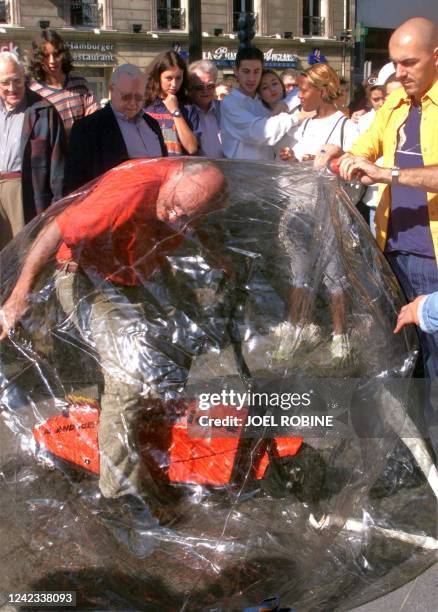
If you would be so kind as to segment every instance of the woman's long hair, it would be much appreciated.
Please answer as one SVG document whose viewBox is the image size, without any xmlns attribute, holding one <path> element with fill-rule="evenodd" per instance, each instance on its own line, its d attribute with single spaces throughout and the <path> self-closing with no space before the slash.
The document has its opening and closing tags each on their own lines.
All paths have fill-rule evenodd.
<svg viewBox="0 0 438 612">
<path fill-rule="evenodd" d="M 48 43 L 52 44 L 54 48 L 57 52 L 62 53 L 62 72 L 67 76 L 73 69 L 73 60 L 68 46 L 57 32 L 51 29 L 41 30 L 39 35 L 32 42 L 32 48 L 29 66 L 30 75 L 37 81 L 45 82 L 46 78 L 46 74 L 43 67 L 43 63 L 45 58 L 45 45 Z"/>
<path fill-rule="evenodd" d="M 286 96 L 286 89 L 282 79 L 281 78 L 273 69 L 266 68 L 268 69 L 263 69 L 261 78 L 260 83 L 257 89 L 257 92 L 260 96 L 260 89 L 262 80 L 265 75 L 272 75 L 276 77 L 279 81 L 281 85 L 282 89 L 282 94 L 283 92 L 282 98 L 283 100 Z M 262 102 L 265 107 L 270 108 L 270 106 L 260 97 Z"/>
<path fill-rule="evenodd" d="M 188 87 L 188 74 L 186 62 L 179 54 L 173 51 L 167 51 L 157 56 L 155 60 L 150 64 L 146 70 L 146 75 L 147 79 L 145 95 L 145 105 L 147 106 L 153 103 L 161 94 L 160 81 L 161 74 L 167 70 L 176 67 L 180 68 L 183 73 L 183 78 L 181 86 L 176 95 L 181 106 L 187 102 L 186 94 Z"/>
</svg>

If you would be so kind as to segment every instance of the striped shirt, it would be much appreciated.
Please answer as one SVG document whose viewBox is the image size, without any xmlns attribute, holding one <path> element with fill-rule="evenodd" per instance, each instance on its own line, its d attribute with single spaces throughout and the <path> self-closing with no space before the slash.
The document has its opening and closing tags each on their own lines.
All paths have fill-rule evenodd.
<svg viewBox="0 0 438 612">
<path fill-rule="evenodd" d="M 99 108 L 85 78 L 69 74 L 66 78 L 63 88 L 55 88 L 39 81 L 33 81 L 30 86 L 31 89 L 52 103 L 55 107 L 60 115 L 63 122 L 67 138 L 68 138 L 74 122 L 86 115 L 90 115 Z"/>
</svg>

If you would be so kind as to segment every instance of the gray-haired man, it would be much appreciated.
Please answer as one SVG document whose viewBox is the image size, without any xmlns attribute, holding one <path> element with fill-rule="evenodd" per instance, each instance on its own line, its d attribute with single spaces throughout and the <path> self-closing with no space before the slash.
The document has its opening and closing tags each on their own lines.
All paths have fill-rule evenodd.
<svg viewBox="0 0 438 612">
<path fill-rule="evenodd" d="M 192 103 L 192 113 L 196 116 L 197 120 L 192 123 L 199 124 L 199 134 L 197 134 L 200 147 L 200 154 L 210 158 L 220 158 L 224 157 L 220 136 L 220 102 L 214 99 L 218 72 L 214 63 L 209 60 L 199 60 L 189 65 L 189 91 Z"/>
<path fill-rule="evenodd" d="M 23 66 L 14 54 L 3 51 L 0 55 L 0 250 L 24 227 L 27 222 L 61 196 L 62 192 L 64 170 L 65 138 L 62 122 L 55 108 L 39 95 L 26 87 Z"/>
<path fill-rule="evenodd" d="M 69 193 L 124 161 L 136 158 L 166 156 L 166 151 L 160 127 L 156 120 L 143 112 L 144 98 L 146 79 L 144 73 L 135 65 L 125 64 L 118 67 L 112 75 L 110 87 L 111 102 L 103 108 L 75 123 L 71 133 L 66 168 L 66 184 L 65 193 Z"/>
</svg>

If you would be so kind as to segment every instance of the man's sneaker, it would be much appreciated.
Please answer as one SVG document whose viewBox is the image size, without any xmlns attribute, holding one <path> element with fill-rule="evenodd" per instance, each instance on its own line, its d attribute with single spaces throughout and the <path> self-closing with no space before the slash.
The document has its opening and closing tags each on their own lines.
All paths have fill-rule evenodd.
<svg viewBox="0 0 438 612">
<path fill-rule="evenodd" d="M 138 558 L 143 559 L 153 551 L 153 533 L 159 527 L 169 527 L 175 524 L 181 517 L 169 506 L 158 504 L 154 507 L 151 503 L 133 495 L 125 495 L 118 498 L 110 499 L 102 498 L 99 517 L 104 522 L 114 538 L 120 543 L 133 555 Z"/>
<path fill-rule="evenodd" d="M 99 517 L 108 522 L 116 522 L 134 528 L 138 526 L 143 527 L 147 525 L 151 526 L 158 521 L 153 516 L 150 510 L 144 501 L 139 497 L 128 494 L 114 498 L 106 498 L 102 497 L 100 501 L 98 512 Z"/>
<path fill-rule="evenodd" d="M 152 528 L 158 525 L 163 526 L 169 526 L 177 521 L 179 516 L 169 504 L 163 504 L 159 502 L 152 502 L 144 499 L 138 496 L 128 494 L 115 498 L 108 499 L 102 498 L 100 511 L 100 515 L 104 520 L 120 523 L 134 529 Z"/>
<path fill-rule="evenodd" d="M 333 334 L 332 341 L 330 347 L 330 351 L 333 365 L 343 365 L 351 359 L 351 348 L 348 336 L 345 334 Z"/>
<path fill-rule="evenodd" d="M 310 347 L 313 347 L 319 344 L 321 340 L 321 333 L 320 329 L 316 324 L 312 323 L 308 323 L 302 327 L 301 336 L 301 342 L 305 344 Z"/>
<path fill-rule="evenodd" d="M 289 322 L 283 322 L 275 328 L 274 333 L 280 340 L 279 345 L 273 356 L 278 360 L 283 360 L 289 358 L 305 349 L 309 350 L 315 347 L 320 342 L 321 338 L 320 328 L 312 322 L 304 325 L 295 325 Z"/>
</svg>

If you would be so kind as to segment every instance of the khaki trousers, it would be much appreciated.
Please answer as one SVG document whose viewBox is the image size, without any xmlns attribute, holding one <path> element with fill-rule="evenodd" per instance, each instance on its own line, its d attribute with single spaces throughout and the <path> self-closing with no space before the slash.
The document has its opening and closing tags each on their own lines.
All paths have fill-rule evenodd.
<svg viewBox="0 0 438 612">
<path fill-rule="evenodd" d="M 151 472 L 157 471 L 143 461 L 140 446 L 139 431 L 145 427 L 152 433 L 168 422 L 170 415 L 166 413 L 166 400 L 178 398 L 186 382 L 190 365 L 185 354 L 173 346 L 167 332 L 172 333 L 172 321 L 165 322 L 148 308 L 147 295 L 141 295 L 142 288 L 120 288 L 104 281 L 96 288 L 84 274 L 60 270 L 55 273 L 55 284 L 58 298 L 67 316 L 59 326 L 65 335 L 72 334 L 72 324 L 78 328 L 87 346 L 98 355 L 104 381 L 98 434 L 100 458 L 100 474 L 99 487 L 104 497 L 113 498 L 128 494 L 145 494 L 153 500 L 160 500 L 159 484 Z M 159 461 L 157 450 L 152 443 L 150 456 Z M 164 474 L 166 465 L 154 465 Z M 162 457 L 165 463 L 165 452 Z"/>
<path fill-rule="evenodd" d="M 4 248 L 8 242 L 22 230 L 24 226 L 24 217 L 22 199 L 21 177 L 16 179 L 0 180 L 0 250 Z"/>
</svg>

